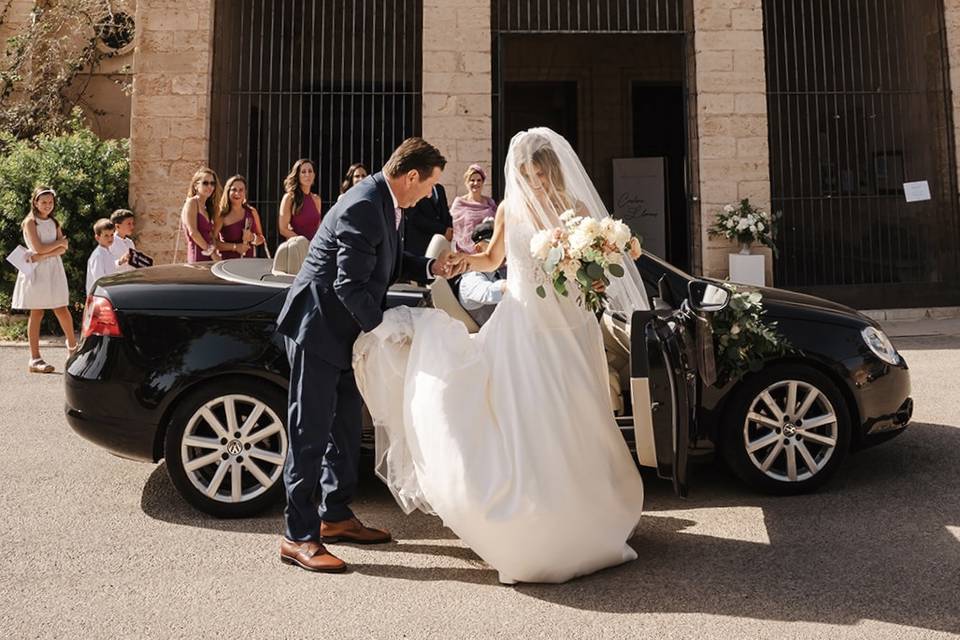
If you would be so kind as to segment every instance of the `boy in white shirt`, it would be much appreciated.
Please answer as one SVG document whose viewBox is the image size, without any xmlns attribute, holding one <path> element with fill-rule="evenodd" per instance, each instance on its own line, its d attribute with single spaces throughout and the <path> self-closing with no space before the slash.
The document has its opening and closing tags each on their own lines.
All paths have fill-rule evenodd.
<svg viewBox="0 0 960 640">
<path fill-rule="evenodd" d="M 135 222 L 133 212 L 127 209 L 117 209 L 111 214 L 110 221 L 115 225 L 115 231 L 113 241 L 109 247 L 110 252 L 114 258 L 118 272 L 133 271 L 134 267 L 129 264 L 130 250 L 135 248 L 134 242 L 131 237 L 134 231 Z"/>
<path fill-rule="evenodd" d="M 93 228 L 98 245 L 91 254 L 88 260 L 86 278 L 86 285 L 87 295 L 91 294 L 98 279 L 117 272 L 117 265 L 115 259 L 110 251 L 110 247 L 113 242 L 115 226 L 109 219 L 101 218 L 94 224 Z"/>
</svg>

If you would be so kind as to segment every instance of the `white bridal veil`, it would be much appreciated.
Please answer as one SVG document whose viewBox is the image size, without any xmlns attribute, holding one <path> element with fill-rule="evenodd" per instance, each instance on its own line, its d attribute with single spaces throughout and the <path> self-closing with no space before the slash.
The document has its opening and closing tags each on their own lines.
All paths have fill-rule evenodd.
<svg viewBox="0 0 960 640">
<path fill-rule="evenodd" d="M 505 205 L 515 212 L 524 212 L 537 229 L 549 229 L 563 227 L 560 216 L 566 210 L 600 221 L 610 216 L 580 160 L 565 138 L 548 128 L 540 127 L 517 133 L 511 141 L 505 164 Z M 649 309 L 649 304 L 639 272 L 631 259 L 624 254 L 623 265 L 626 271 L 623 277 L 611 279 L 611 283 L 607 289 L 609 310 L 629 315 L 631 311 Z"/>
</svg>

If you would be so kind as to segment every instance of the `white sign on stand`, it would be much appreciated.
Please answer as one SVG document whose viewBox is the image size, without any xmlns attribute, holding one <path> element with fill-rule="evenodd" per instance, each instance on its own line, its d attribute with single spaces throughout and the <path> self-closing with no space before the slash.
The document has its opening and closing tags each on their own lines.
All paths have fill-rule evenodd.
<svg viewBox="0 0 960 640">
<path fill-rule="evenodd" d="M 613 159 L 613 216 L 622 219 L 642 240 L 643 248 L 658 256 L 666 256 L 666 210 L 667 206 L 666 171 L 666 157 L 652 157 L 650 158 L 633 158 Z"/>
<path fill-rule="evenodd" d="M 741 254 L 735 253 L 729 255 L 729 280 L 734 283 L 761 286 L 765 286 L 765 258 L 763 254 Z"/>
</svg>

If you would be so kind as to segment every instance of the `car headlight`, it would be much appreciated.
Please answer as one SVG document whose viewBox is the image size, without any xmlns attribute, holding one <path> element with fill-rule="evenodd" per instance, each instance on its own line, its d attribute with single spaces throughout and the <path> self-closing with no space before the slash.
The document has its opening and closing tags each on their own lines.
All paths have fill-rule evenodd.
<svg viewBox="0 0 960 640">
<path fill-rule="evenodd" d="M 883 361 L 892 365 L 896 365 L 900 363 L 900 357 L 896 350 L 889 339 L 883 331 L 872 326 L 868 326 L 862 330 L 861 334 L 867 347 L 879 358 Z"/>
</svg>

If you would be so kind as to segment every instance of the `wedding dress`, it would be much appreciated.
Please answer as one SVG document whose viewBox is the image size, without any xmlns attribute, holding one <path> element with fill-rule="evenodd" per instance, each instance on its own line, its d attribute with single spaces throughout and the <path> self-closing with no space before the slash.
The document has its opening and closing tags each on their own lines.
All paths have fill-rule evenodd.
<svg viewBox="0 0 960 640">
<path fill-rule="evenodd" d="M 353 350 L 357 381 L 376 426 L 377 470 L 407 514 L 416 509 L 436 515 L 498 573 L 501 582 L 561 582 L 636 558 L 636 553 L 627 543 L 641 515 L 643 492 L 641 477 L 613 418 L 603 343 L 597 319 L 572 297 L 536 294 L 542 271 L 530 253 L 530 238 L 563 211 L 547 214 L 523 196 L 525 185 L 509 183 L 503 212 L 508 272 L 507 293 L 479 334 L 470 335 L 463 324 L 437 309 L 400 307 L 386 311 L 382 325 L 358 339 Z M 535 129 L 538 138 L 527 141 L 572 151 L 563 139 L 548 130 Z M 582 204 L 597 193 L 570 193 L 575 168 L 565 169 L 566 191 Z M 621 291 L 620 300 L 635 306 L 647 304 L 634 288 L 632 304 Z M 607 215 L 600 205 L 587 201 L 593 215 Z M 517 177 L 508 154 L 507 173 Z M 523 165 L 522 159 L 514 158 L 514 169 Z"/>
</svg>

